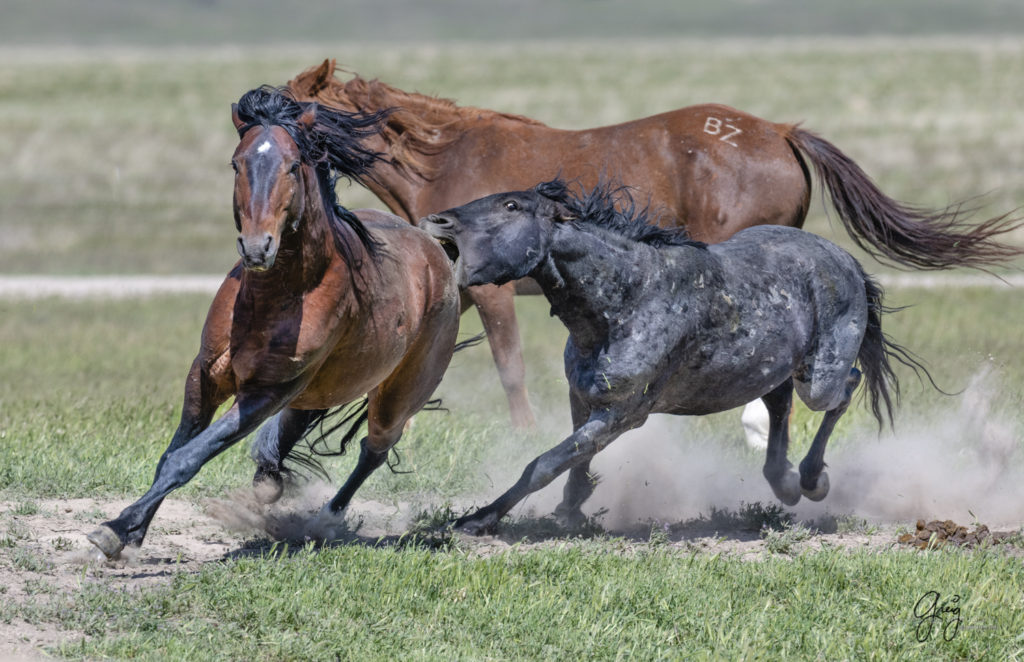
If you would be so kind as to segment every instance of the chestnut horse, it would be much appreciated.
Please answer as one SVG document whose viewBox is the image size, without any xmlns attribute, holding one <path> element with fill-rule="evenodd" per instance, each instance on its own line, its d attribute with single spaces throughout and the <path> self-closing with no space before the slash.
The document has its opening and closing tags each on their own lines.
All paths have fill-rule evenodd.
<svg viewBox="0 0 1024 662">
<path fill-rule="evenodd" d="M 809 206 L 811 182 L 807 161 L 813 165 L 830 196 L 838 216 L 855 243 L 876 257 L 913 268 L 940 269 L 958 266 L 984 267 L 1019 256 L 1022 251 L 999 243 L 994 238 L 1021 226 L 1020 221 L 1001 216 L 970 227 L 957 206 L 933 212 L 899 203 L 884 195 L 855 163 L 825 139 L 794 125 L 770 122 L 724 105 L 696 105 L 612 126 L 576 131 L 554 129 L 530 118 L 471 107 L 459 107 L 450 101 L 403 91 L 376 80 L 366 80 L 356 75 L 345 82 L 334 77 L 335 61 L 325 61 L 290 80 L 287 87 L 298 97 L 353 111 L 370 112 L 392 109 L 383 131 L 368 144 L 391 157 L 358 179 L 394 212 L 410 221 L 500 191 L 526 189 L 557 175 L 593 188 L 601 178 L 632 187 L 638 200 L 649 201 L 660 226 L 685 226 L 693 239 L 709 243 L 721 242 L 741 229 L 766 223 L 802 228 Z M 524 384 L 524 371 L 512 298 L 516 285 L 471 287 L 466 294 L 479 310 L 510 405 L 513 423 L 528 426 L 533 422 Z"/>
<path fill-rule="evenodd" d="M 284 459 L 330 408 L 368 397 L 348 436 L 366 419 L 369 427 L 353 474 L 324 510 L 335 513 L 344 507 L 368 475 L 382 464 L 401 436 L 406 421 L 426 403 L 442 377 L 453 353 L 458 326 L 459 296 L 445 252 L 428 235 L 389 213 L 367 210 L 351 212 L 338 205 L 333 185 L 337 176 L 359 177 L 380 155 L 359 143 L 378 129 L 382 114 L 352 114 L 297 102 L 277 90 L 262 88 L 246 93 L 233 108 L 233 119 L 241 140 L 231 161 L 235 171 L 234 210 L 241 260 L 225 279 L 211 306 L 203 330 L 200 350 L 187 377 L 181 422 L 159 464 L 150 491 L 87 537 L 110 559 L 128 545 L 140 545 L 163 497 L 192 478 L 205 463 L 273 417 L 260 432 L 257 476 L 278 492 Z M 218 406 L 234 394 L 234 403 L 215 423 L 209 424 Z"/>
</svg>

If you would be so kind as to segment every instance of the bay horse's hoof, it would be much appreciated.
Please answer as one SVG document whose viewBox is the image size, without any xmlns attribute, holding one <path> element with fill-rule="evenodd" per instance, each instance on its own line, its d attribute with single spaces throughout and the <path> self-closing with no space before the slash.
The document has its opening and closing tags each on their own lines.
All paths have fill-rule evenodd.
<svg viewBox="0 0 1024 662">
<path fill-rule="evenodd" d="M 827 472 L 823 472 L 818 476 L 816 485 L 813 489 L 809 490 L 801 486 L 802 495 L 813 501 L 820 501 L 826 497 L 830 488 L 830 484 Z"/>
<path fill-rule="evenodd" d="M 268 505 L 277 502 L 282 496 L 284 490 L 282 477 L 279 473 L 265 472 L 261 470 L 257 470 L 252 483 L 256 500 L 264 505 Z"/>
<path fill-rule="evenodd" d="M 87 539 L 101 551 L 107 560 L 115 559 L 124 547 L 124 544 L 117 535 L 110 527 L 104 525 L 86 535 Z"/>
</svg>

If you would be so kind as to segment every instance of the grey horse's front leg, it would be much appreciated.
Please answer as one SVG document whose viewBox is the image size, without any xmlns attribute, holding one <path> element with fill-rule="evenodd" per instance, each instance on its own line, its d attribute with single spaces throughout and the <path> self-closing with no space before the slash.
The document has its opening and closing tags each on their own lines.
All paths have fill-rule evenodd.
<svg viewBox="0 0 1024 662">
<path fill-rule="evenodd" d="M 597 452 L 613 440 L 618 434 L 603 420 L 590 420 L 557 446 L 539 456 L 529 463 L 515 485 L 493 502 L 471 514 L 456 520 L 455 526 L 473 535 L 480 535 L 494 531 L 498 521 L 526 496 L 542 488 L 570 468 L 589 461 Z"/>
<path fill-rule="evenodd" d="M 186 483 L 197 474 L 205 463 L 251 432 L 268 416 L 272 415 L 283 403 L 283 399 L 264 397 L 254 401 L 250 399 L 240 405 L 237 401 L 225 414 L 192 440 L 177 447 L 171 446 L 160 460 L 159 470 L 151 487 L 144 496 L 124 509 L 116 519 L 106 522 L 86 537 L 101 550 L 107 558 L 113 558 L 127 545 L 140 546 L 143 540 L 153 517 L 166 495 Z"/>
</svg>

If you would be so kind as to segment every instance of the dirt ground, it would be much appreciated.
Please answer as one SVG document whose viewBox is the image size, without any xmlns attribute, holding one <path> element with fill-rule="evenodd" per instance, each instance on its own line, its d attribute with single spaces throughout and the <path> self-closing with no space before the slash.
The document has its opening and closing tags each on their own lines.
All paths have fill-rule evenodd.
<svg viewBox="0 0 1024 662">
<path fill-rule="evenodd" d="M 209 499 L 198 505 L 182 500 L 167 500 L 162 505 L 142 548 L 125 552 L 117 561 L 104 561 L 84 538 L 100 521 L 115 516 L 129 502 L 86 499 L 0 502 L 0 522 L 6 531 L 0 551 L 0 590 L 9 610 L 74 590 L 88 582 L 102 582 L 114 589 L 135 590 L 168 582 L 176 572 L 198 572 L 204 565 L 265 551 L 274 539 L 299 542 L 312 536 L 340 537 L 344 544 L 391 545 L 411 527 L 412 509 L 407 505 L 362 501 L 352 505 L 344 524 L 328 531 L 311 504 L 321 502 L 317 493 L 287 499 L 271 507 L 258 505 L 251 492 L 242 492 L 219 499 Z M 897 549 L 913 553 L 911 546 L 898 543 L 899 536 L 914 531 L 914 523 L 869 524 L 840 532 L 809 522 L 813 532 L 787 538 L 767 536 L 746 526 L 712 517 L 654 525 L 640 522 L 628 529 L 603 531 L 608 535 L 623 537 L 630 545 L 661 544 L 754 560 L 776 553 L 794 554 L 823 547 Z M 50 626 L 29 623 L 16 615 L 7 622 L 0 618 L 0 660 L 31 661 L 48 659 L 43 648 L 82 636 Z M 476 538 L 459 535 L 456 545 L 480 555 L 499 553 L 519 541 L 521 550 L 565 541 L 568 535 L 555 529 L 549 520 L 525 515 L 504 528 L 502 535 Z"/>
</svg>

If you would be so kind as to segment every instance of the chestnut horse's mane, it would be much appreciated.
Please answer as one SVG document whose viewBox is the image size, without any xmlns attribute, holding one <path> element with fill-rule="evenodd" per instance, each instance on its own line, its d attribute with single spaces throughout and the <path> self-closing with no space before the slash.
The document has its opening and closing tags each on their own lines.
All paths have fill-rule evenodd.
<svg viewBox="0 0 1024 662">
<path fill-rule="evenodd" d="M 353 72 L 342 70 L 353 75 L 351 79 L 343 82 L 334 76 L 336 64 L 334 60 L 326 60 L 320 65 L 306 70 L 287 83 L 287 87 L 297 99 L 367 113 L 390 111 L 380 133 L 388 145 L 387 151 L 393 164 L 410 173 L 429 179 L 435 174 L 422 157 L 442 153 L 460 134 L 456 132 L 446 136 L 444 129 L 459 121 L 487 121 L 494 118 L 503 118 L 533 125 L 544 126 L 541 122 L 524 116 L 467 106 L 460 106 L 449 99 L 400 90 L 377 79 L 368 80 Z"/>
</svg>

